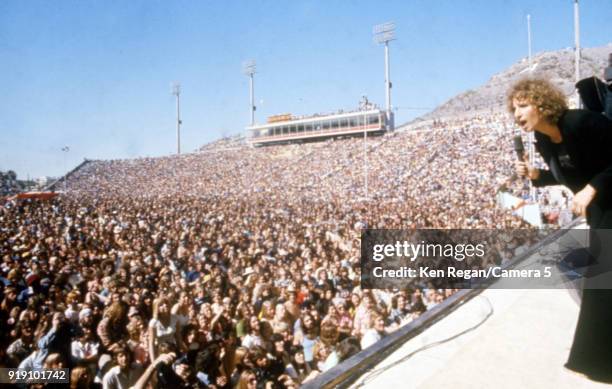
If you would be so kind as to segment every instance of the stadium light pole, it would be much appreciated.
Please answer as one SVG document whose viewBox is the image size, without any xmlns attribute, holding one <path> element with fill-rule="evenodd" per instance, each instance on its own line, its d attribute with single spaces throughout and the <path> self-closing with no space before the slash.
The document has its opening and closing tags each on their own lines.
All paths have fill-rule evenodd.
<svg viewBox="0 0 612 389">
<path fill-rule="evenodd" d="M 68 173 L 66 169 L 67 169 L 67 155 L 70 149 L 69 146 L 65 145 L 67 146 L 62 147 L 61 151 L 65 152 L 64 153 L 64 177 L 63 182 L 64 180 L 64 193 L 68 192 L 67 191 L 67 173 Z"/>
<path fill-rule="evenodd" d="M 182 123 L 180 116 L 180 98 L 181 88 L 180 83 L 174 82 L 172 85 L 172 93 L 176 98 L 176 124 L 177 146 L 177 154 L 180 155 L 180 127 Z"/>
<path fill-rule="evenodd" d="M 250 124 L 252 127 L 255 123 L 255 113 L 256 107 L 254 101 L 254 75 L 256 72 L 256 64 L 254 60 L 248 60 L 243 63 L 243 74 L 249 76 L 250 84 Z"/>
<path fill-rule="evenodd" d="M 374 39 L 377 43 L 381 44 L 384 43 L 385 51 L 385 81 L 386 103 L 386 117 L 389 129 L 394 130 L 393 116 L 391 109 L 391 92 L 390 90 L 392 86 L 390 79 L 389 43 L 390 41 L 395 40 L 395 22 L 386 22 L 386 23 L 375 25 L 373 29 Z"/>
<path fill-rule="evenodd" d="M 529 72 L 533 71 L 532 70 L 532 51 L 531 30 L 531 20 L 530 22 L 531 17 L 529 13 L 527 16 L 527 25 L 528 45 L 528 58 Z"/>
<path fill-rule="evenodd" d="M 528 46 L 528 73 L 531 77 L 533 71 L 532 60 L 532 50 L 531 27 L 531 17 L 529 13 L 527 16 L 527 24 Z M 528 156 L 530 163 L 533 163 L 534 158 L 535 154 L 534 147 L 534 134 L 532 130 L 528 135 Z M 537 199 L 535 187 L 530 183 L 530 199 L 535 202 L 537 202 Z"/>
<path fill-rule="evenodd" d="M 575 49 L 575 82 L 577 83 L 580 79 L 580 36 L 579 13 L 579 7 L 578 0 L 574 0 L 574 15 Z M 576 93 L 576 99 L 577 107 L 580 108 L 581 106 L 580 98 L 577 90 Z"/>
<path fill-rule="evenodd" d="M 368 196 L 368 170 L 367 147 L 367 115 L 365 110 L 363 115 L 364 121 L 364 197 L 367 202 Z"/>
</svg>

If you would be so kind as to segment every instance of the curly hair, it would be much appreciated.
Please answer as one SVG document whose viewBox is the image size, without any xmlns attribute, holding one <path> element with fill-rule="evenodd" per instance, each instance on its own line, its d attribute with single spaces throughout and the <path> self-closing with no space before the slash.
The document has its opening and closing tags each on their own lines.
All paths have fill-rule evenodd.
<svg viewBox="0 0 612 389">
<path fill-rule="evenodd" d="M 524 100 L 530 104 L 534 105 L 545 120 L 552 124 L 557 123 L 563 112 L 568 109 L 566 99 L 562 91 L 547 80 L 536 78 L 526 78 L 517 82 L 511 87 L 507 96 L 507 109 L 512 115 L 514 112 L 513 99 Z"/>
</svg>

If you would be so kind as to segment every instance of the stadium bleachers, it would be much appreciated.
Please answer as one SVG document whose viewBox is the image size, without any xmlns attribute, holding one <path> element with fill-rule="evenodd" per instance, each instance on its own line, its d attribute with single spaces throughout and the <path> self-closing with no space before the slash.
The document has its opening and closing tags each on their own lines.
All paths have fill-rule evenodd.
<svg viewBox="0 0 612 389">
<path fill-rule="evenodd" d="M 519 193 L 523 183 L 509 180 L 513 170 L 512 127 L 503 114 L 491 114 L 438 122 L 427 127 L 368 138 L 366 147 L 362 138 L 251 148 L 240 138 L 225 139 L 189 155 L 88 162 L 68 175 L 65 194 L 51 202 L 28 201 L 8 204 L 0 210 L 5 226 L 0 232 L 3 285 L 1 314 L 14 320 L 2 320 L 0 347 L 7 350 L 6 366 L 27 363 L 41 367 L 52 353 L 69 364 L 81 365 L 101 377 L 109 374 L 99 362 L 103 356 L 126 352 L 144 368 L 161 355 L 184 354 L 190 370 L 233 385 L 254 374 L 259 381 L 271 380 L 288 387 L 329 368 L 372 339 L 376 320 L 384 320 L 385 331 L 395 330 L 455 293 L 428 285 L 397 291 L 368 292 L 359 289 L 360 230 L 365 226 L 376 228 L 510 228 L 527 226 L 523 220 L 496 206 L 496 193 L 501 185 Z M 203 365 L 196 363 L 212 353 L 223 351 L 223 369 L 217 364 Z M 92 350 L 88 360 L 78 351 Z M 247 355 L 241 360 L 233 358 L 240 353 Z"/>
</svg>

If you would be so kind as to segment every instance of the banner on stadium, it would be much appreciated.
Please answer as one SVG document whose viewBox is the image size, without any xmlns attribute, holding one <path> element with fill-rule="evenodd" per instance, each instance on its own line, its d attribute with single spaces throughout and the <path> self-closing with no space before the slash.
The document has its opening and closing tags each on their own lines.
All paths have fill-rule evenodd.
<svg viewBox="0 0 612 389">
<path fill-rule="evenodd" d="M 24 193 L 20 193 L 9 198 L 9 200 L 15 200 L 32 199 L 49 200 L 55 198 L 58 194 L 54 192 L 26 192 Z"/>
</svg>

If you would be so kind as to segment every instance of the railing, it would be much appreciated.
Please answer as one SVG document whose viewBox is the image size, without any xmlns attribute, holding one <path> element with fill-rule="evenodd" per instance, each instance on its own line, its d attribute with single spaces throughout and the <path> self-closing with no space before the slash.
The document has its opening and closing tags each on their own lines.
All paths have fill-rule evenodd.
<svg viewBox="0 0 612 389">
<path fill-rule="evenodd" d="M 316 138 L 316 137 L 338 135 L 345 135 L 361 133 L 365 130 L 368 131 L 378 131 L 383 129 L 379 123 L 374 125 L 369 125 L 364 128 L 364 126 L 351 127 L 340 129 L 325 129 L 310 131 L 297 132 L 288 134 L 272 135 L 262 135 L 251 137 L 248 142 L 254 143 L 273 142 L 277 141 L 301 139 Z"/>
<path fill-rule="evenodd" d="M 378 364 L 401 346 L 407 341 L 415 337 L 434 324 L 450 314 L 466 302 L 483 291 L 488 286 L 496 281 L 492 280 L 480 281 L 480 285 L 475 288 L 461 290 L 405 326 L 392 333 L 373 345 L 302 385 L 301 388 L 309 389 L 330 388 L 346 388 L 358 380 L 360 376 Z M 543 247 L 558 239 L 572 228 L 582 223 L 584 219 L 577 219 L 562 229 L 553 232 L 502 267 L 507 268 L 512 268 L 531 256 Z"/>
</svg>

